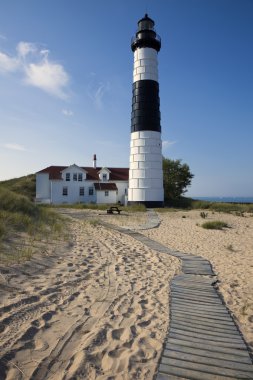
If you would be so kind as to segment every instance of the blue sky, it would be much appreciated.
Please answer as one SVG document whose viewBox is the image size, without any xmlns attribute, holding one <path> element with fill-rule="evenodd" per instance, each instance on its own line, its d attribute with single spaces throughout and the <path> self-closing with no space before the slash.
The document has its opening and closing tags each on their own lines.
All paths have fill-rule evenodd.
<svg viewBox="0 0 253 380">
<path fill-rule="evenodd" d="M 138 21 L 146 12 L 155 20 L 157 33 L 162 37 L 162 48 L 159 54 L 159 72 L 163 149 L 164 157 L 185 161 L 195 175 L 188 196 L 253 196 L 252 148 L 253 136 L 253 0 L 143 0 L 135 1 L 103 0 L 0 0 L 0 181 L 36 172 L 50 165 L 69 165 L 75 163 L 81 166 L 92 165 L 92 156 L 96 152 L 99 166 L 128 167 L 129 155 L 132 71 L 133 67 L 133 55 L 130 48 L 130 41 L 136 30 Z"/>
</svg>

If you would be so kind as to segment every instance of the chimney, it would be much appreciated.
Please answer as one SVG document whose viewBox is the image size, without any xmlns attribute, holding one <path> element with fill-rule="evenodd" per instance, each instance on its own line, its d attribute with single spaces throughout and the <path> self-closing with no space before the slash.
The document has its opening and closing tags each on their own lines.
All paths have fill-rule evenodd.
<svg viewBox="0 0 253 380">
<path fill-rule="evenodd" d="M 96 154 L 94 154 L 93 157 L 93 168 L 97 169 L 96 168 L 96 160 L 97 162 Z"/>
</svg>

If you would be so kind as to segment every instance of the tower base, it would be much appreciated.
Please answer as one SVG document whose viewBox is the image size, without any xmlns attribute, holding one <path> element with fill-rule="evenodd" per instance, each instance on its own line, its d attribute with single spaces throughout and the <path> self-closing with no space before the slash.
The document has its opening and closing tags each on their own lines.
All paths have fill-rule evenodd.
<svg viewBox="0 0 253 380">
<path fill-rule="evenodd" d="M 127 205 L 130 206 L 135 205 L 139 205 L 143 204 L 145 207 L 150 208 L 163 208 L 164 206 L 164 202 L 162 201 L 128 201 Z"/>
</svg>

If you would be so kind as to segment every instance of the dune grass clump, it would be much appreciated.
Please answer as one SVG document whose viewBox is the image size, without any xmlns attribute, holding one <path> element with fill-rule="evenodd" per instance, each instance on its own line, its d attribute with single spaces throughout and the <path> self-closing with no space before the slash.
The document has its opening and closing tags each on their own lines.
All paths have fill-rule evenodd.
<svg viewBox="0 0 253 380">
<path fill-rule="evenodd" d="M 142 204 L 135 204 L 137 205 L 126 206 L 122 209 L 128 212 L 146 212 L 146 206 Z"/>
<path fill-rule="evenodd" d="M 139 204 L 128 206 L 123 206 L 119 204 L 107 204 L 83 203 L 78 203 L 74 204 L 69 204 L 51 205 L 47 207 L 60 208 L 69 208 L 76 209 L 99 210 L 103 211 L 108 209 L 108 208 L 112 206 L 116 206 L 120 209 L 127 212 L 146 212 L 146 208 L 144 204 Z"/>
<path fill-rule="evenodd" d="M 226 222 L 220 221 L 208 221 L 210 222 L 206 222 L 202 224 L 202 227 L 206 229 L 222 230 L 224 228 L 229 228 L 229 226 Z"/>
<path fill-rule="evenodd" d="M 29 200 L 33 200 L 35 196 L 36 190 L 36 178 L 35 174 L 32 174 L 18 178 L 14 178 L 9 180 L 4 181 L 0 181 L 0 188 L 7 189 L 5 190 L 11 191 L 20 195 L 22 195 L 26 196 Z"/>
<path fill-rule="evenodd" d="M 0 261 L 9 263 L 14 262 L 18 262 L 22 259 L 29 259 L 36 250 L 34 247 L 38 242 L 56 239 L 61 236 L 64 224 L 63 219 L 53 210 L 40 206 L 36 205 L 27 197 L 1 187 L 0 188 Z"/>
</svg>

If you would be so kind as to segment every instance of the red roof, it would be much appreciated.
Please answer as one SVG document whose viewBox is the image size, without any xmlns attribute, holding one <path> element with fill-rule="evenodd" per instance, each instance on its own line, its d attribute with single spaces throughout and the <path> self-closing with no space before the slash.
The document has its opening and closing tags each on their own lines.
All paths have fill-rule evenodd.
<svg viewBox="0 0 253 380">
<path fill-rule="evenodd" d="M 107 168 L 110 172 L 110 181 L 128 181 L 129 177 L 129 169 L 127 168 Z M 49 179 L 52 180 L 61 180 L 62 178 L 61 172 L 65 169 L 66 169 L 70 166 L 50 166 L 44 169 L 43 169 L 36 173 L 48 173 L 49 175 Z M 101 167 L 97 167 L 96 169 L 92 167 L 79 167 L 82 169 L 86 171 L 87 173 L 86 179 L 89 180 L 99 181 L 99 172 L 102 168 Z"/>
<path fill-rule="evenodd" d="M 110 190 L 117 191 L 118 189 L 115 183 L 104 183 L 98 182 L 100 183 L 94 183 L 94 186 L 97 191 L 102 190 L 100 191 Z"/>
</svg>

